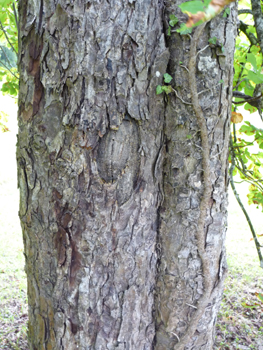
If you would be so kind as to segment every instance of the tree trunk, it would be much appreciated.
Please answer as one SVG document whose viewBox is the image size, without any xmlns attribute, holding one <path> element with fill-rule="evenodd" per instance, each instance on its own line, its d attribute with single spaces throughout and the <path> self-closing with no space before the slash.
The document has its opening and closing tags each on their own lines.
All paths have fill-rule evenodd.
<svg viewBox="0 0 263 350">
<path fill-rule="evenodd" d="M 116 349 L 123 350 L 212 349 L 214 326 L 222 292 L 222 281 L 226 267 L 224 245 L 226 226 L 227 180 L 227 157 L 231 103 L 234 46 L 236 26 L 234 4 L 228 18 L 219 17 L 208 23 L 198 43 L 198 51 L 206 46 L 210 37 L 217 37 L 217 45 L 210 45 L 198 54 L 196 72 L 200 104 L 206 119 L 210 149 L 210 161 L 212 189 L 204 227 L 206 238 L 205 253 L 209 260 L 209 276 L 204 275 L 205 267 L 198 246 L 197 226 L 204 187 L 202 168 L 202 151 L 199 129 L 193 106 L 182 101 L 191 103 L 190 83 L 188 71 L 190 42 L 189 36 L 173 33 L 170 37 L 166 35 L 170 13 L 185 21 L 174 1 L 148 0 L 60 0 L 20 0 L 20 61 L 19 130 L 17 155 L 19 167 L 20 216 L 23 232 L 28 283 L 29 320 L 28 331 L 30 350 L 93 350 Z M 177 94 L 156 95 L 156 87 L 163 84 L 163 75 L 166 71 L 173 77 L 172 85 Z M 208 280 L 212 281 L 213 288 L 204 302 L 200 303 Z"/>
</svg>

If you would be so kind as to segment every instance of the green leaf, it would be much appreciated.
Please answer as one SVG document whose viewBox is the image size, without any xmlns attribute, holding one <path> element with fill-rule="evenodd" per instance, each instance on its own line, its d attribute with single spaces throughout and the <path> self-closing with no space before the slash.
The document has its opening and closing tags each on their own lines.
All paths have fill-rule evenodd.
<svg viewBox="0 0 263 350">
<path fill-rule="evenodd" d="M 230 14 L 230 8 L 227 7 L 224 12 L 223 15 L 224 19 L 225 18 Z"/>
<path fill-rule="evenodd" d="M 12 3 L 12 1 L 8 0 L 1 0 L 1 6 L 4 7 L 8 7 L 6 6 Z"/>
<path fill-rule="evenodd" d="M 234 175 L 232 176 L 236 176 L 238 171 L 237 172 L 237 168 L 235 167 L 232 174 Z"/>
<path fill-rule="evenodd" d="M 214 45 L 216 45 L 217 41 L 217 38 L 215 37 L 213 37 L 209 39 L 208 42 Z"/>
<path fill-rule="evenodd" d="M 170 19 L 169 24 L 172 28 L 173 27 L 177 24 L 179 20 L 178 19 L 175 15 L 171 14 L 169 17 Z"/>
<path fill-rule="evenodd" d="M 187 12 L 192 14 L 196 14 L 196 13 L 201 11 L 202 13 L 204 10 L 204 3 L 200 1 L 196 0 L 197 1 L 191 1 L 185 2 L 179 5 L 179 9 L 180 8 L 182 12 Z"/>
<path fill-rule="evenodd" d="M 171 36 L 171 27 L 169 25 L 168 29 L 167 36 Z"/>
<path fill-rule="evenodd" d="M 259 293 L 258 292 L 257 297 L 261 300 L 259 301 L 263 302 L 263 294 Z"/>
<path fill-rule="evenodd" d="M 253 127 L 251 126 L 246 125 L 242 125 L 242 126 L 239 130 L 239 131 L 244 133 L 249 136 L 252 136 L 255 132 Z"/>
<path fill-rule="evenodd" d="M 206 8 L 212 1 L 213 0 L 204 0 L 204 4 Z"/>
<path fill-rule="evenodd" d="M 263 83 L 263 75 L 258 73 L 258 74 L 250 70 L 251 71 L 248 71 L 247 77 L 254 82 L 254 83 L 259 84 Z"/>
<path fill-rule="evenodd" d="M 247 61 L 251 63 L 254 69 L 257 71 L 257 64 L 255 55 L 251 53 L 248 53 L 247 56 Z"/>
<path fill-rule="evenodd" d="M 252 97 L 253 96 L 254 88 L 251 83 L 249 79 L 247 79 L 244 81 L 245 85 L 244 91 L 246 95 L 248 95 Z"/>
<path fill-rule="evenodd" d="M 160 85 L 158 85 L 156 89 L 156 94 L 158 95 L 162 93 L 163 91 L 162 86 Z"/>
<path fill-rule="evenodd" d="M 257 111 L 257 108 L 253 106 L 248 103 L 247 102 L 244 106 L 244 109 L 250 112 L 250 114 L 251 114 Z"/>
<path fill-rule="evenodd" d="M 168 95 L 169 93 L 173 92 L 173 90 L 171 86 L 170 85 L 168 86 L 162 86 L 162 90 Z"/>
<path fill-rule="evenodd" d="M 257 307 L 257 304 L 251 305 L 248 304 L 244 302 L 241 303 L 241 304 L 243 307 L 253 309 Z"/>
<path fill-rule="evenodd" d="M 175 31 L 177 32 L 181 35 L 186 35 L 192 32 L 192 28 L 188 28 L 185 23 L 181 23 L 180 28 Z"/>
<path fill-rule="evenodd" d="M 173 78 L 167 73 L 165 73 L 164 76 L 164 82 L 166 83 L 170 83 Z"/>
<path fill-rule="evenodd" d="M 255 55 L 259 52 L 260 52 L 260 47 L 255 45 L 253 45 L 252 47 L 251 45 L 250 52 Z"/>
</svg>

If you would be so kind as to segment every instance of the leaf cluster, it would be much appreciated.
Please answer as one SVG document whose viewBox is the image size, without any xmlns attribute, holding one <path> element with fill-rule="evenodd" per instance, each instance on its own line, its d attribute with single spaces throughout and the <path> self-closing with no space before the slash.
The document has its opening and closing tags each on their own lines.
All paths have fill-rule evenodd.
<svg viewBox="0 0 263 350">
<path fill-rule="evenodd" d="M 3 93 L 7 93 L 13 96 L 17 96 L 18 92 L 18 75 L 16 63 L 17 62 L 18 42 L 17 16 L 16 12 L 15 3 L 10 2 L 10 0 L 2 0 L 0 6 L 0 82 L 2 82 L 2 86 L 1 90 Z"/>
<path fill-rule="evenodd" d="M 0 89 L 3 94 L 8 94 L 13 97 L 17 97 L 18 93 L 19 85 L 19 80 L 17 66 L 18 40 L 17 15 L 16 8 L 16 4 L 9 0 L 1 0 L 0 7 Z M 8 131 L 8 128 L 6 126 L 6 118 L 3 117 L 3 112 L 0 112 L 0 130 L 4 131 Z"/>
<path fill-rule="evenodd" d="M 156 89 L 156 94 L 158 95 L 162 93 L 163 92 L 164 92 L 168 95 L 169 93 L 173 92 L 173 89 L 171 85 L 158 85 Z M 164 83 L 169 84 L 172 80 L 173 78 L 167 73 L 165 73 L 163 77 L 164 81 Z"/>
<path fill-rule="evenodd" d="M 256 127 L 249 122 L 245 121 L 237 133 L 237 132 L 233 135 L 234 139 L 233 146 L 235 161 L 235 168 L 233 171 L 233 176 L 238 174 L 241 180 L 248 182 L 250 184 L 249 188 L 249 192 L 247 196 L 249 204 L 255 204 L 263 210 L 263 181 L 262 177 L 263 163 L 263 145 L 263 130 Z M 259 152 L 252 152 L 256 143 L 259 148 Z"/>
<path fill-rule="evenodd" d="M 176 26 L 177 23 L 178 25 L 179 19 L 173 14 L 172 13 L 169 17 L 170 21 L 169 20 L 169 25 L 167 35 L 170 36 L 171 36 L 172 28 Z M 179 28 L 174 31 L 178 33 L 181 35 L 186 35 L 192 32 L 192 28 L 188 28 L 185 23 L 181 23 Z"/>
</svg>

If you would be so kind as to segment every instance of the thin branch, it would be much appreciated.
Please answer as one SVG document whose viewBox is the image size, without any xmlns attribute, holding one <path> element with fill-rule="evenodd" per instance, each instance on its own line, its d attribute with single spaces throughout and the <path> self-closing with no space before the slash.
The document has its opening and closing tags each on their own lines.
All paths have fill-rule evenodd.
<svg viewBox="0 0 263 350">
<path fill-rule="evenodd" d="M 6 32 L 2 24 L 1 19 L 0 21 L 0 25 L 3 32 L 7 41 L 11 47 L 12 49 L 16 54 L 17 56 L 17 51 L 15 49 L 13 45 L 10 41 Z"/>
<path fill-rule="evenodd" d="M 254 34 L 248 31 L 249 25 L 248 25 L 242 21 L 240 21 L 240 25 L 239 28 L 247 37 L 252 45 L 257 45 L 258 41 L 258 40 Z"/>
<path fill-rule="evenodd" d="M 185 104 L 190 105 L 192 105 L 192 103 L 187 102 L 182 99 L 178 94 L 176 90 L 173 88 L 172 89 L 175 93 L 178 98 Z"/>
<path fill-rule="evenodd" d="M 258 140 L 260 137 L 255 138 L 252 142 L 249 142 L 242 140 L 245 142 L 247 142 L 245 145 L 239 146 L 238 145 L 232 146 L 235 148 L 243 148 L 249 146 L 254 145 L 254 142 Z"/>
<path fill-rule="evenodd" d="M 19 79 L 18 76 L 15 75 L 5 64 L 5 63 L 0 60 L 0 64 L 6 68 L 16 79 Z"/>
<path fill-rule="evenodd" d="M 222 153 L 224 151 L 224 147 L 222 147 L 221 151 L 220 151 L 214 155 L 211 155 L 211 159 L 216 157 Z"/>
<path fill-rule="evenodd" d="M 242 10 L 238 10 L 238 15 L 243 14 L 249 14 L 253 15 L 253 13 L 251 9 L 240 9 Z"/>
<path fill-rule="evenodd" d="M 187 70 L 188 74 L 189 72 L 189 71 L 187 67 L 181 64 L 178 65 L 181 67 L 182 67 Z"/>
<path fill-rule="evenodd" d="M 180 338 L 179 337 L 176 333 L 172 332 L 169 332 L 172 334 L 176 337 L 179 342 L 180 342 Z"/>
<path fill-rule="evenodd" d="M 256 187 L 262 192 L 263 190 L 263 188 L 261 184 L 262 184 L 262 180 L 260 179 L 257 180 L 253 178 L 251 180 L 249 176 L 247 176 L 247 179 L 249 180 L 245 180 L 245 179 L 239 182 L 237 181 L 234 182 L 237 183 L 241 183 L 245 181 L 250 181 L 249 183 L 254 185 Z M 236 164 L 236 167 L 239 171 L 239 168 Z M 244 176 L 246 176 L 245 174 Z"/>
<path fill-rule="evenodd" d="M 237 88 L 242 81 L 244 81 L 244 79 L 240 80 L 242 78 L 243 70 L 244 72 L 244 67 L 242 64 L 241 67 L 242 67 L 240 72 L 239 73 L 237 81 L 235 88 Z M 248 52 L 246 53 L 249 53 L 251 48 L 251 45 L 250 45 L 247 50 L 244 50 Z M 233 95 L 235 92 L 237 91 L 233 91 Z"/>
<path fill-rule="evenodd" d="M 248 95 L 247 95 L 244 93 L 240 91 L 233 91 L 233 97 L 243 98 L 244 99 L 248 99 L 252 97 Z"/>
<path fill-rule="evenodd" d="M 248 103 L 254 101 L 255 101 L 261 98 L 262 96 L 262 92 L 259 96 L 248 98 L 250 99 L 246 99 L 239 101 L 235 102 L 237 101 L 232 101 L 232 103 L 237 105 L 240 104 L 248 102 Z"/>
<path fill-rule="evenodd" d="M 187 303 L 185 304 L 195 309 L 197 309 L 197 307 L 193 305 Z"/>
<path fill-rule="evenodd" d="M 236 163 L 235 166 L 239 171 L 246 179 L 245 181 L 256 187 L 262 192 L 263 190 L 262 184 L 261 186 L 262 181 L 258 180 L 256 180 L 252 177 L 250 176 L 244 171 L 243 171 Z"/>
<path fill-rule="evenodd" d="M 3 52 L 5 57 L 8 62 L 10 67 L 12 68 L 12 65 L 4 49 L 2 45 L 0 45 L 0 47 L 2 51 Z"/>
<path fill-rule="evenodd" d="M 211 91 L 211 90 L 219 85 L 223 84 L 221 83 L 219 83 L 210 88 L 203 90 L 199 92 L 198 91 L 198 95 L 199 95 L 207 91 Z"/>
<path fill-rule="evenodd" d="M 248 78 L 245 78 L 243 79 L 236 84 L 233 88 L 233 90 L 236 90 L 239 85 Z"/>
<path fill-rule="evenodd" d="M 206 46 L 197 52 L 196 56 L 198 56 L 198 54 L 205 50 L 207 48 L 211 46 L 209 45 Z"/>
<path fill-rule="evenodd" d="M 263 54 L 263 20 L 261 6 L 261 1 L 259 0 L 251 0 L 251 5 L 254 19 L 257 36 L 261 51 Z"/>
<path fill-rule="evenodd" d="M 13 12 L 15 17 L 16 25 L 18 32 L 18 38 L 20 38 L 20 30 L 18 18 L 17 12 L 15 7 L 15 3 L 12 4 L 13 10 Z"/>
<path fill-rule="evenodd" d="M 236 125 L 237 124 L 233 123 L 233 129 L 234 141 L 236 144 L 237 140 L 236 129 Z M 236 108 L 235 106 L 235 110 L 236 112 Z"/>
<path fill-rule="evenodd" d="M 260 264 L 260 267 L 263 268 L 263 258 L 261 253 L 260 244 L 257 238 L 257 236 L 253 226 L 250 218 L 240 198 L 238 193 L 237 193 L 233 179 L 233 172 L 236 166 L 235 163 L 235 155 L 233 147 L 232 138 L 230 135 L 230 144 L 231 162 L 231 166 L 229 171 L 230 175 L 230 181 L 231 187 L 235 196 L 235 197 L 245 216 L 251 231 L 255 244 Z"/>
<path fill-rule="evenodd" d="M 234 183 L 240 184 L 248 181 L 244 179 L 245 180 L 238 181 L 234 181 Z M 261 180 L 253 180 L 253 183 L 254 185 L 256 183 L 257 185 L 257 183 L 263 181 Z M 236 167 L 238 168 L 237 165 Z M 251 182 L 248 183 L 251 183 L 252 184 Z"/>
</svg>

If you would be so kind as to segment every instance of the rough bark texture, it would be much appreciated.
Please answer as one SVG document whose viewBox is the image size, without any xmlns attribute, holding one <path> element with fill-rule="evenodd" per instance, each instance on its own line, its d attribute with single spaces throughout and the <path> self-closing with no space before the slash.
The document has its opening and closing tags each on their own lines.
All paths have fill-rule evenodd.
<svg viewBox="0 0 263 350">
<path fill-rule="evenodd" d="M 20 215 L 23 231 L 28 282 L 29 318 L 29 342 L 31 350 L 113 350 L 160 350 L 175 349 L 179 338 L 186 333 L 188 324 L 203 293 L 202 266 L 196 243 L 196 225 L 199 215 L 199 205 L 203 190 L 201 160 L 200 137 L 193 108 L 174 96 L 155 95 L 156 86 L 162 83 L 162 76 L 167 70 L 173 77 L 173 86 L 184 99 L 190 102 L 188 74 L 179 61 L 188 66 L 190 37 L 174 34 L 169 38 L 165 36 L 169 13 L 180 14 L 174 1 L 166 1 L 166 8 L 161 0 L 60 0 L 20 0 L 20 78 L 18 151 L 20 202 Z M 211 147 L 212 193 L 206 221 L 206 250 L 211 258 L 210 268 L 215 287 L 222 278 L 225 268 L 224 240 L 226 225 L 227 148 L 229 132 L 229 117 L 232 82 L 232 61 L 235 33 L 235 9 L 233 5 L 229 19 L 217 18 L 209 24 L 199 43 L 200 48 L 206 47 L 209 37 L 217 36 L 220 46 L 204 49 L 198 56 L 197 63 L 198 90 L 210 89 L 200 95 L 200 102 L 206 118 Z M 222 291 L 219 287 L 212 295 L 197 328 L 186 349 L 212 349 L 213 329 Z M 218 85 L 220 79 L 224 79 L 224 85 Z"/>
<path fill-rule="evenodd" d="M 204 292 L 205 278 L 202 274 L 202 264 L 197 247 L 197 225 L 200 213 L 200 203 L 204 189 L 202 170 L 202 161 L 203 151 L 201 147 L 200 132 L 192 106 L 184 104 L 177 98 L 171 97 L 167 105 L 165 115 L 165 132 L 166 156 L 163 181 L 164 201 L 160 211 L 160 220 L 161 224 L 158 235 L 160 248 L 156 304 L 158 309 L 157 324 L 157 342 L 155 350 L 175 349 L 179 339 L 186 333 L 192 317 L 198 307 L 198 301 Z M 231 6 L 232 10 L 228 19 L 218 17 L 207 24 L 205 33 L 199 40 L 198 50 L 202 50 L 207 46 L 209 38 L 216 37 L 218 46 L 209 46 L 197 56 L 197 89 L 199 93 L 199 102 L 206 120 L 210 147 L 210 160 L 212 191 L 204 230 L 206 235 L 206 253 L 210 261 L 210 276 L 213 280 L 214 288 L 195 333 L 186 349 L 212 349 L 214 336 L 213 331 L 222 293 L 222 280 L 226 268 L 224 244 L 226 230 L 227 186 L 227 149 L 229 134 L 229 113 L 231 106 L 231 101 L 233 54 L 235 35 L 235 7 Z M 183 66 L 187 67 L 190 58 L 189 37 L 175 35 L 168 41 L 171 57 L 167 71 L 174 77 L 174 87 L 179 95 L 183 97 L 184 101 L 191 102 L 191 96 L 189 86 L 192 82 L 187 70 Z M 180 12 L 173 1 L 167 1 L 166 17 L 172 12 L 180 18 Z M 218 83 L 222 79 L 224 84 Z"/>
</svg>

